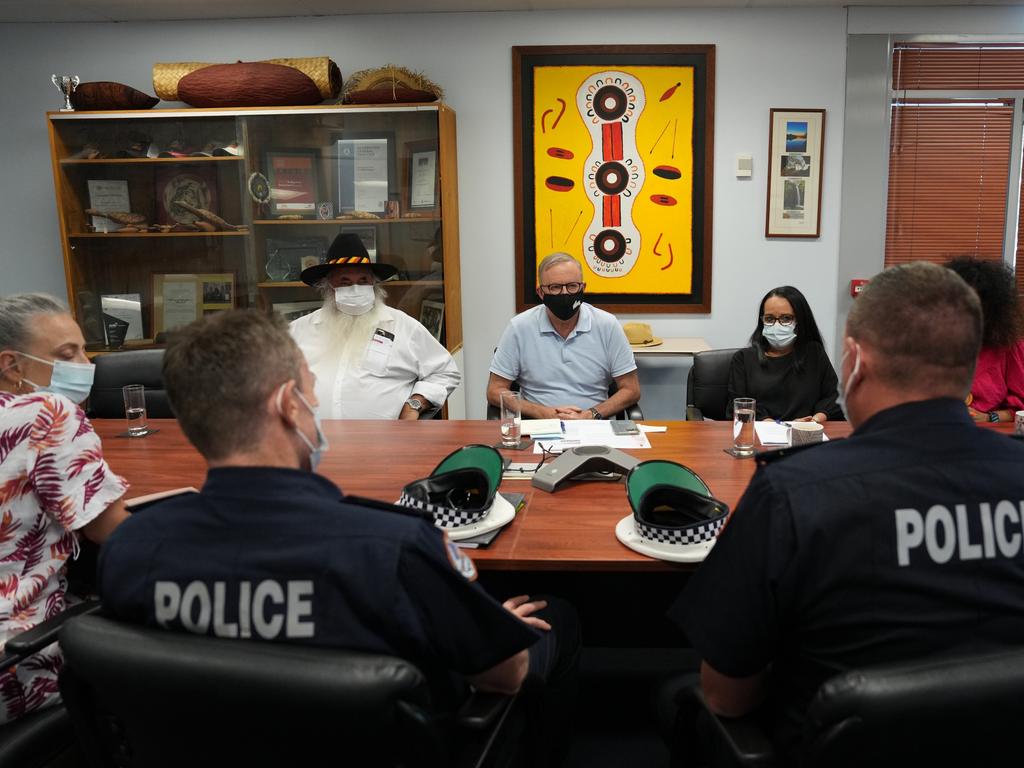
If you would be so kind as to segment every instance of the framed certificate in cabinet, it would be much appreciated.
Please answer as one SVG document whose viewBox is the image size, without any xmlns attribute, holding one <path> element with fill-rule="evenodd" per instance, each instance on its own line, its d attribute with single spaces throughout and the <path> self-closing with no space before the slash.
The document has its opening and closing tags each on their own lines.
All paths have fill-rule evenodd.
<svg viewBox="0 0 1024 768">
<path fill-rule="evenodd" d="M 303 150 L 283 151 L 273 150 L 267 152 L 265 166 L 270 188 L 270 211 L 272 216 L 282 216 L 297 215 L 311 218 L 315 216 L 319 200 L 318 153 L 314 150 Z"/>
<path fill-rule="evenodd" d="M 222 273 L 198 274 L 153 274 L 153 322 L 154 334 L 186 325 L 207 314 L 235 308 L 235 273 Z"/>
</svg>

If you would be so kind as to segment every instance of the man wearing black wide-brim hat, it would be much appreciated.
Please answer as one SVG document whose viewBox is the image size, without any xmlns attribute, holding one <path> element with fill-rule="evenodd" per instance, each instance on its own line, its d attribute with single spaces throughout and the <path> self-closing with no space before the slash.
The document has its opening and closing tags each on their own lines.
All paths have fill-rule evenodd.
<svg viewBox="0 0 1024 768">
<path fill-rule="evenodd" d="M 415 419 L 443 404 L 462 378 L 450 354 L 419 321 L 385 304 L 386 295 L 380 283 L 393 277 L 398 272 L 393 266 L 371 260 L 359 236 L 345 232 L 337 236 L 329 249 L 326 263 L 306 268 L 301 274 L 302 281 L 322 291 L 324 307 L 291 323 L 291 332 L 316 377 L 316 391 L 322 418 L 348 418 Z"/>
</svg>

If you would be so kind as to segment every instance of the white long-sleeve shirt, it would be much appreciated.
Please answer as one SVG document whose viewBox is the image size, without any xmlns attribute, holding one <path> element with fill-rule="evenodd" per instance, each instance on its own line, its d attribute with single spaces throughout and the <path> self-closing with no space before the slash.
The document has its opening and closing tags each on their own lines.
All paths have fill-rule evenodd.
<svg viewBox="0 0 1024 768">
<path fill-rule="evenodd" d="M 328 318 L 321 309 L 292 322 L 289 330 L 303 352 L 311 371 L 317 376 L 315 392 L 319 402 L 319 415 L 326 419 L 397 419 L 408 397 L 414 394 L 421 395 L 434 405 L 441 405 L 460 383 L 461 375 L 451 355 L 420 323 L 403 312 L 381 305 L 377 331 L 356 363 L 343 365 L 337 347 L 337 336 L 331 333 Z"/>
</svg>

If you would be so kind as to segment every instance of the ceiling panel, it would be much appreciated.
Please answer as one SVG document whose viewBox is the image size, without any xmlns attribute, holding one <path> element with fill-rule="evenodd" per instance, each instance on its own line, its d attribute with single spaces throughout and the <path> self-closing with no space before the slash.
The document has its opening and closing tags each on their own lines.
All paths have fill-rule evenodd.
<svg viewBox="0 0 1024 768">
<path fill-rule="evenodd" d="M 280 0 L 129 0 L 0 0 L 0 22 L 38 22 L 115 21 L 250 18 L 293 16 L 365 14 L 370 10 L 365 0 L 300 0 L 296 3 Z M 613 9 L 623 9 L 623 0 L 382 0 L 372 6 L 372 13 L 393 13 Z M 662 9 L 689 7 L 838 7 L 853 5 L 875 6 L 1017 4 L 1021 0 L 645 0 L 628 5 L 633 11 L 639 8 Z"/>
</svg>

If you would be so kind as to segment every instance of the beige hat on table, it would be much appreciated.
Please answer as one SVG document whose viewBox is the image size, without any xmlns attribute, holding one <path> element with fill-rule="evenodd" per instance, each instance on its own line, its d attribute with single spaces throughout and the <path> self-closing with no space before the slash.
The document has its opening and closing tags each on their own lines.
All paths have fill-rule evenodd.
<svg viewBox="0 0 1024 768">
<path fill-rule="evenodd" d="M 654 336 L 651 326 L 647 323 L 633 322 L 625 322 L 623 326 L 624 331 L 631 346 L 640 347 L 650 347 L 662 344 L 663 340 Z"/>
</svg>

